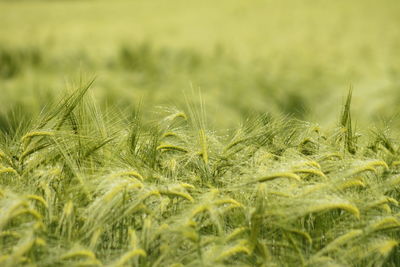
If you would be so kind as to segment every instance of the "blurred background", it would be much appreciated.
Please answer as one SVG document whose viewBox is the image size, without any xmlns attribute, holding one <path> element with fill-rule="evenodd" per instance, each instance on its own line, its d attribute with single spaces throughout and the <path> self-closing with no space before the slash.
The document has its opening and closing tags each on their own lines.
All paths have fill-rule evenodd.
<svg viewBox="0 0 400 267">
<path fill-rule="evenodd" d="M 354 87 L 353 116 L 358 125 L 371 125 L 388 123 L 395 129 L 400 128 L 400 2 L 396 0 L 336 0 L 278 0 L 204 0 L 200 1 L 186 0 L 23 0 L 2 0 L 0 4 L 0 127 L 4 127 L 6 119 L 18 110 L 30 114 L 36 114 L 50 101 L 66 90 L 75 88 L 82 81 L 97 77 L 91 92 L 102 107 L 114 106 L 126 111 L 135 108 L 140 99 L 145 110 L 156 110 L 158 106 L 185 106 L 188 99 L 198 101 L 201 93 L 211 125 L 218 129 L 233 127 L 250 113 L 268 112 L 274 114 L 283 114 L 329 126 L 336 122 L 349 87 Z"/>
</svg>

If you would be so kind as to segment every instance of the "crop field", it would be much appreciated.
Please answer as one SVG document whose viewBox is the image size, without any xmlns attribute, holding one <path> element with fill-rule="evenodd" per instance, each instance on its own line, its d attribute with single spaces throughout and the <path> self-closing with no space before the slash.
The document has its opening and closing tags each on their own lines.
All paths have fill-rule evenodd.
<svg viewBox="0 0 400 267">
<path fill-rule="evenodd" d="M 146 267 L 213 266 L 400 266 L 400 2 L 396 0 L 303 0 L 205 0 L 201 1 L 187 0 L 0 0 L 0 266 L 137 266 Z"/>
</svg>

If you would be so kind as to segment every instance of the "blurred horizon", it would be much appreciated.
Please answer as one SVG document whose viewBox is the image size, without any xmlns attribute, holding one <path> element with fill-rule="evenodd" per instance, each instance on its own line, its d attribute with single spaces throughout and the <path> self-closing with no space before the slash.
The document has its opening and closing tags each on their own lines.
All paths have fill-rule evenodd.
<svg viewBox="0 0 400 267">
<path fill-rule="evenodd" d="M 368 125 L 395 118 L 399 111 L 400 90 L 399 85 L 400 61 L 396 60 L 400 53 L 400 2 L 392 0 L 379 1 L 295 1 L 291 0 L 277 1 L 209 1 L 129 1 L 125 0 L 111 1 L 100 0 L 86 1 L 37 1 L 0 1 L 0 90 L 2 94 L 0 113 L 6 114 L 17 103 L 37 109 L 41 104 L 36 95 L 56 95 L 83 74 L 97 77 L 93 91 L 97 98 L 113 105 L 130 106 L 142 99 L 147 106 L 170 105 L 185 105 L 184 92 L 201 91 L 209 114 L 220 127 L 230 127 L 249 113 L 265 112 L 288 115 L 330 126 L 336 122 L 349 87 L 354 86 L 353 116 L 362 125 Z M 394 121 L 393 128 L 400 125 L 399 121 Z M 225 116 L 213 116 L 223 112 Z"/>
</svg>

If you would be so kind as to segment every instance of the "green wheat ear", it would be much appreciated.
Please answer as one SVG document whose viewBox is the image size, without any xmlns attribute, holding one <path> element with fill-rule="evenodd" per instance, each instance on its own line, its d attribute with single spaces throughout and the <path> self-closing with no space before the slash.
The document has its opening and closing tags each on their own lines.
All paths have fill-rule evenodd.
<svg viewBox="0 0 400 267">
<path fill-rule="evenodd" d="M 92 251 L 83 249 L 82 250 L 78 250 L 70 252 L 67 253 L 61 256 L 61 259 L 81 258 L 85 258 L 93 260 L 96 260 L 96 256 L 95 255 Z"/>
<path fill-rule="evenodd" d="M 315 254 L 314 258 L 318 258 L 325 254 L 330 252 L 347 243 L 351 240 L 359 237 L 363 235 L 363 231 L 359 230 L 352 230 L 347 233 L 341 236 L 340 236 L 334 240 L 325 247 Z"/>
<path fill-rule="evenodd" d="M 173 145 L 163 144 L 165 145 L 160 145 L 156 148 L 157 150 L 166 151 L 177 151 L 181 152 L 188 153 L 188 150 L 182 147 L 177 146 Z"/>
<path fill-rule="evenodd" d="M 179 135 L 177 133 L 173 132 L 168 132 L 164 133 L 161 137 L 161 139 L 163 139 L 169 137 L 179 137 Z"/>
<path fill-rule="evenodd" d="M 353 133 L 353 129 L 351 113 L 351 106 L 353 90 L 352 86 L 350 86 L 345 105 L 344 106 L 340 120 L 340 127 L 341 125 L 343 132 L 344 130 L 344 146 L 347 151 L 352 154 L 355 154 L 356 150 L 355 142 L 355 138 Z"/>
<path fill-rule="evenodd" d="M 379 253 L 385 257 L 387 257 L 393 249 L 399 245 L 399 242 L 395 240 L 386 240 L 377 244 L 375 247 L 379 252 Z"/>
<path fill-rule="evenodd" d="M 241 227 L 234 229 L 226 238 L 226 242 L 236 239 L 236 237 L 249 230 L 248 229 L 247 227 Z"/>
<path fill-rule="evenodd" d="M 128 262 L 135 258 L 140 256 L 145 257 L 147 256 L 146 252 L 142 249 L 134 249 L 122 255 L 122 257 L 114 263 L 113 263 L 109 266 L 116 267 L 120 267 L 125 266 L 129 263 Z"/>
<path fill-rule="evenodd" d="M 89 248 L 93 250 L 94 250 L 98 244 L 101 236 L 104 232 L 104 228 L 103 230 L 101 226 L 100 228 L 99 228 L 93 232 L 91 239 L 90 237 Z"/>
<path fill-rule="evenodd" d="M 281 173 L 278 173 L 270 175 L 256 179 L 255 182 L 259 182 L 260 183 L 269 181 L 277 179 L 282 178 L 292 179 L 297 181 L 301 181 L 301 177 L 296 174 L 291 172 L 285 172 Z"/>
<path fill-rule="evenodd" d="M 17 174 L 18 176 L 18 172 L 14 169 L 10 167 L 6 167 L 8 168 L 0 168 L 0 174 L 7 173 Z"/>
<path fill-rule="evenodd" d="M 360 219 L 360 213 L 359 209 L 355 206 L 351 204 L 347 203 L 336 203 L 332 202 L 334 203 L 316 204 L 314 205 L 309 207 L 308 210 L 309 213 L 313 213 L 324 212 L 337 209 L 343 210 L 348 212 L 358 219 Z"/>
<path fill-rule="evenodd" d="M 377 161 L 371 161 L 355 170 L 351 175 L 356 175 L 365 172 L 371 172 L 377 174 L 378 172 L 377 167 L 382 167 L 386 169 L 384 170 L 389 170 L 389 167 L 386 162 L 379 160 Z"/>
<path fill-rule="evenodd" d="M 112 176 L 113 178 L 116 177 L 131 176 L 140 180 L 141 181 L 145 180 L 144 179 L 143 176 L 139 173 L 135 171 L 127 171 L 123 172 L 117 173 Z"/>
<path fill-rule="evenodd" d="M 391 166 L 395 168 L 399 166 L 400 166 L 400 161 L 393 161 L 391 165 Z M 1 154 L 0 152 L 0 156 L 1 158 Z"/>
<path fill-rule="evenodd" d="M 396 228 L 400 228 L 400 220 L 394 217 L 386 217 L 388 218 L 384 218 L 375 223 L 370 226 L 370 230 L 373 231 L 378 231 L 383 230 Z"/>
<path fill-rule="evenodd" d="M 39 202 L 37 203 L 41 203 L 45 208 L 48 208 L 48 204 L 43 197 L 36 195 L 27 195 L 27 197 L 26 195 L 27 199 L 33 200 Z"/>
<path fill-rule="evenodd" d="M 321 177 L 326 180 L 328 179 L 327 177 L 322 171 L 314 169 L 309 169 L 303 168 L 301 169 L 294 169 L 292 172 L 296 174 L 304 174 L 313 175 Z"/>
<path fill-rule="evenodd" d="M 55 132 L 43 131 L 34 131 L 27 134 L 21 138 L 21 142 L 26 142 L 33 138 L 34 137 L 52 136 L 56 135 L 53 133 Z"/>
<path fill-rule="evenodd" d="M 182 119 L 186 120 L 188 119 L 187 115 L 183 112 L 179 112 L 175 114 L 174 115 L 172 119 L 173 120 L 178 118 L 182 118 Z"/>
<path fill-rule="evenodd" d="M 349 188 L 353 188 L 358 187 L 365 188 L 367 186 L 363 178 L 361 177 L 356 177 L 356 178 L 346 181 L 342 183 L 338 186 L 339 189 L 344 190 Z"/>
<path fill-rule="evenodd" d="M 8 237 L 6 236 L 12 237 L 18 239 L 22 237 L 21 234 L 17 233 L 19 232 L 13 231 L 4 231 L 0 232 L 0 237 Z"/>
<path fill-rule="evenodd" d="M 248 255 L 251 255 L 252 253 L 251 249 L 248 247 L 248 243 L 247 240 L 241 240 L 235 245 L 231 247 L 224 250 L 216 259 L 216 261 L 222 261 L 239 253 L 244 253 Z"/>
<path fill-rule="evenodd" d="M 172 197 L 180 197 L 185 199 L 191 202 L 195 202 L 194 201 L 193 197 L 189 194 L 185 192 L 176 191 L 170 190 L 161 190 L 158 192 L 162 195 L 164 195 Z"/>
</svg>

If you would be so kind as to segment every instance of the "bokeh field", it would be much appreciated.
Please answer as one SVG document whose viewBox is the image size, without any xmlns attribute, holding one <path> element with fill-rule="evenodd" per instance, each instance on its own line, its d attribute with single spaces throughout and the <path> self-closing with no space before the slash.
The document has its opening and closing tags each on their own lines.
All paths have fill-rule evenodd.
<svg viewBox="0 0 400 267">
<path fill-rule="evenodd" d="M 0 5 L 0 266 L 380 266 L 400 266 L 400 135 L 400 2 L 395 0 L 363 0 L 339 1 L 317 0 L 222 0 L 218 1 L 168 0 L 1 0 Z"/>
</svg>

